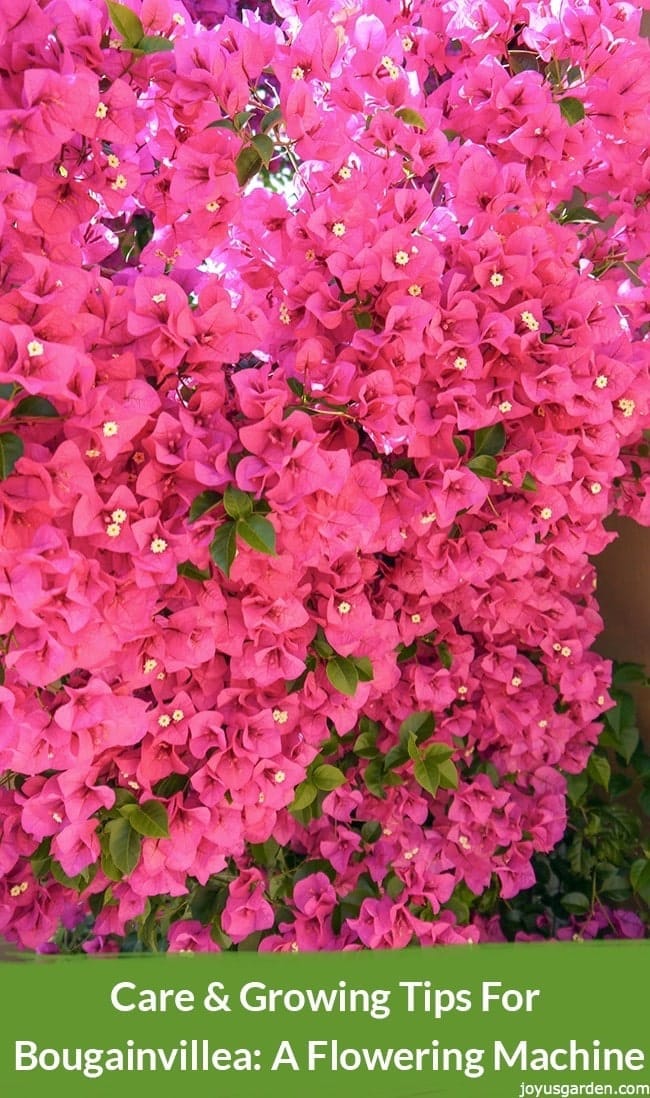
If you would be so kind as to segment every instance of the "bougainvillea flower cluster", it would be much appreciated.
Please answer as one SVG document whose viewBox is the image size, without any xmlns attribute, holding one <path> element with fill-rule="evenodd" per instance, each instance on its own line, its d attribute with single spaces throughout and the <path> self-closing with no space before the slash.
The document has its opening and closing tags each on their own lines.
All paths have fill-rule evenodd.
<svg viewBox="0 0 650 1098">
<path fill-rule="evenodd" d="M 144 945 L 186 949 L 336 950 L 472 941 L 491 935 L 489 922 L 464 917 L 465 899 L 495 885 L 506 899 L 532 883 L 531 856 L 552 849 L 564 831 L 566 776 L 584 769 L 608 706 L 609 665 L 591 651 L 601 626 L 591 560 L 611 540 L 603 521 L 615 511 L 650 522 L 647 465 L 650 179 L 647 137 L 650 67 L 639 7 L 609 0 L 495 0 L 489 4 L 446 0 L 275 0 L 260 11 L 234 2 L 20 0 L 0 11 L 1 249 L 0 334 L 0 625 L 3 677 L 0 693 L 0 933 L 26 948 L 51 949 L 58 927 L 92 926 L 85 949 L 114 948 L 134 927 Z"/>
</svg>

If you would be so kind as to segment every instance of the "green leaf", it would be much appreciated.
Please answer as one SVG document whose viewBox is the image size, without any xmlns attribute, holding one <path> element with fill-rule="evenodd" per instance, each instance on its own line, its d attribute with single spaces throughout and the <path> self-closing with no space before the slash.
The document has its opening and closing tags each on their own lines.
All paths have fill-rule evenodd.
<svg viewBox="0 0 650 1098">
<path fill-rule="evenodd" d="M 215 128 L 224 128 L 229 130 L 232 132 L 236 132 L 235 126 L 232 120 L 226 117 L 215 120 L 207 125 L 206 129 Z"/>
<path fill-rule="evenodd" d="M 110 811 L 114 815 L 115 819 L 119 813 L 118 811 L 124 804 L 136 804 L 137 802 L 135 797 L 131 790 L 121 787 L 115 788 L 115 801 L 113 807 Z"/>
<path fill-rule="evenodd" d="M 149 800 L 141 804 L 125 805 L 120 809 L 121 815 L 126 818 L 133 829 L 143 836 L 155 838 L 169 838 L 169 825 L 166 807 L 161 802 L 154 800 Z"/>
<path fill-rule="evenodd" d="M 188 783 L 189 779 L 187 775 L 172 773 L 159 781 L 153 787 L 153 791 L 158 797 L 169 798 L 173 796 L 178 792 L 184 790 Z"/>
<path fill-rule="evenodd" d="M 627 662 L 615 665 L 613 677 L 613 684 L 614 688 L 620 688 L 625 685 L 631 683 L 647 683 L 647 676 L 644 667 L 639 664 Z"/>
<path fill-rule="evenodd" d="M 630 868 L 630 882 L 635 893 L 641 897 L 646 904 L 650 905 L 650 860 L 642 858 L 633 862 Z"/>
<path fill-rule="evenodd" d="M 352 661 L 358 673 L 359 680 L 363 682 L 373 681 L 374 676 L 373 668 L 371 661 L 366 657 L 354 657 Z"/>
<path fill-rule="evenodd" d="M 53 859 L 50 864 L 50 872 L 55 881 L 65 887 L 79 892 L 88 882 L 84 874 L 79 874 L 72 878 L 66 874 L 61 866 L 57 861 Z"/>
<path fill-rule="evenodd" d="M 458 772 L 454 763 L 449 759 L 438 763 L 438 768 L 440 779 L 440 786 L 445 789 L 457 789 L 459 782 Z"/>
<path fill-rule="evenodd" d="M 400 726 L 399 731 L 399 740 L 402 747 L 406 744 L 410 735 L 413 734 L 417 743 L 422 743 L 434 731 L 435 725 L 433 714 L 431 711 L 415 712 L 405 719 Z"/>
<path fill-rule="evenodd" d="M 231 567 L 236 555 L 236 523 L 230 520 L 222 524 L 218 529 L 209 547 L 210 555 L 215 563 L 225 575 L 229 576 Z"/>
<path fill-rule="evenodd" d="M 395 110 L 395 116 L 407 124 L 426 131 L 426 124 L 425 120 L 419 112 L 412 108 L 407 107 L 403 107 Z"/>
<path fill-rule="evenodd" d="M 293 801 L 289 807 L 294 811 L 299 811 L 309 806 L 316 798 L 318 790 L 314 784 L 309 780 L 305 780 L 296 787 Z"/>
<path fill-rule="evenodd" d="M 448 670 L 453 666 L 453 655 L 449 646 L 446 642 L 442 642 L 437 645 L 438 656 L 443 667 Z"/>
<path fill-rule="evenodd" d="M 279 105 L 267 113 L 262 120 L 260 126 L 262 133 L 266 133 L 275 126 L 282 122 L 282 108 Z"/>
<path fill-rule="evenodd" d="M 427 757 L 439 764 L 451 758 L 454 753 L 454 748 L 446 744 L 438 743 L 433 743 L 426 750 Z"/>
<path fill-rule="evenodd" d="M 280 848 L 276 840 L 269 838 L 265 843 L 249 844 L 252 857 L 259 864 L 271 868 L 276 866 L 278 852 Z"/>
<path fill-rule="evenodd" d="M 312 642 L 313 648 L 317 655 L 323 659 L 328 659 L 335 654 L 334 650 L 326 639 L 321 629 L 319 628 Z"/>
<path fill-rule="evenodd" d="M 412 658 L 417 654 L 417 642 L 415 641 L 410 645 L 400 644 L 398 647 L 396 660 L 398 664 L 406 662 Z"/>
<path fill-rule="evenodd" d="M 231 518 L 236 519 L 244 518 L 252 513 L 253 509 L 253 501 L 250 495 L 232 485 L 228 485 L 225 490 L 223 501 L 226 512 Z"/>
<path fill-rule="evenodd" d="M 521 486 L 522 490 L 529 491 L 537 491 L 538 486 L 536 481 L 531 473 L 527 472 L 524 477 Z"/>
<path fill-rule="evenodd" d="M 255 550 L 272 556 L 276 556 L 276 538 L 275 531 L 269 520 L 258 514 L 253 514 L 238 520 L 236 526 L 237 535 L 251 547 Z"/>
<path fill-rule="evenodd" d="M 355 312 L 354 315 L 355 322 L 358 329 L 367 330 L 372 329 L 373 325 L 373 316 L 370 312 L 364 311 L 359 312 Z"/>
<path fill-rule="evenodd" d="M 588 779 L 585 771 L 578 774 L 569 774 L 566 779 L 567 785 L 567 797 L 574 806 L 579 803 L 587 789 L 588 785 Z"/>
<path fill-rule="evenodd" d="M 240 187 L 244 187 L 259 171 L 263 163 L 258 151 L 251 145 L 243 147 L 238 155 L 235 162 L 237 178 Z"/>
<path fill-rule="evenodd" d="M 222 497 L 217 493 L 211 490 L 205 490 L 198 495 L 193 501 L 190 508 L 188 520 L 191 523 L 195 522 L 202 516 L 220 504 Z"/>
<path fill-rule="evenodd" d="M 511 70 L 514 75 L 524 71 L 539 71 L 538 66 L 538 60 L 536 54 L 525 50 L 512 50 L 508 52 L 508 56 Z"/>
<path fill-rule="evenodd" d="M 406 746 L 409 757 L 414 761 L 419 762 L 423 757 L 422 752 L 417 742 L 415 734 L 412 731 L 408 736 Z"/>
<path fill-rule="evenodd" d="M 386 795 L 384 788 L 384 770 L 383 761 L 380 757 L 370 761 L 364 772 L 364 782 L 370 793 L 379 798 L 385 799 Z"/>
<path fill-rule="evenodd" d="M 257 152 L 263 164 L 268 167 L 276 152 L 275 144 L 273 140 L 264 133 L 253 136 L 251 144 Z"/>
<path fill-rule="evenodd" d="M 602 219 L 596 212 L 585 206 L 579 206 L 565 209 L 562 214 L 560 219 L 562 223 L 601 223 Z"/>
<path fill-rule="evenodd" d="M 110 19 L 114 27 L 122 36 L 127 45 L 135 47 L 145 36 L 144 28 L 140 19 L 129 7 L 114 0 L 106 0 Z"/>
<path fill-rule="evenodd" d="M 102 846 L 100 862 L 100 866 L 102 871 L 108 879 L 117 882 L 123 879 L 123 873 L 115 864 L 107 847 Z"/>
<path fill-rule="evenodd" d="M 402 765 L 408 761 L 409 755 L 406 744 L 397 744 L 390 749 L 384 759 L 384 768 L 386 771 Z"/>
<path fill-rule="evenodd" d="M 329 764 L 322 764 L 314 769 L 310 775 L 310 779 L 319 790 L 330 791 L 337 788 L 346 782 L 345 776 L 339 768 Z"/>
<path fill-rule="evenodd" d="M 621 730 L 614 746 L 618 753 L 628 765 L 638 745 L 640 737 L 638 728 L 634 726 L 624 726 Z"/>
<path fill-rule="evenodd" d="M 51 837 L 48 837 L 41 842 L 30 858 L 31 869 L 36 878 L 44 877 L 50 870 L 51 857 L 50 853 Z"/>
<path fill-rule="evenodd" d="M 60 414 L 52 403 L 48 399 L 35 395 L 22 399 L 15 408 L 13 412 L 13 416 L 25 418 L 58 418 Z"/>
<path fill-rule="evenodd" d="M 572 125 L 582 120 L 585 116 L 585 111 L 584 106 L 581 100 L 572 96 L 568 96 L 559 100 L 559 107 L 564 118 Z"/>
<path fill-rule="evenodd" d="M 304 396 L 304 385 L 300 380 L 296 378 L 291 377 L 287 379 L 287 385 L 296 396 L 300 397 Z"/>
<path fill-rule="evenodd" d="M 427 754 L 419 761 L 415 763 L 413 771 L 415 778 L 419 785 L 434 796 L 436 794 L 440 784 L 440 774 L 437 762 Z"/>
<path fill-rule="evenodd" d="M 254 110 L 245 110 L 238 112 L 234 115 L 233 120 L 236 130 L 239 131 L 245 127 L 254 114 Z"/>
<path fill-rule="evenodd" d="M 362 758 L 375 758 L 378 754 L 378 749 L 376 745 L 376 740 L 379 730 L 379 726 L 374 722 L 363 716 L 360 722 L 360 732 L 355 741 L 353 746 L 353 750 L 355 754 Z"/>
<path fill-rule="evenodd" d="M 22 440 L 16 435 L 12 433 L 4 433 L 0 435 L 0 480 L 6 479 L 12 472 L 18 459 L 24 454 L 24 446 Z"/>
<path fill-rule="evenodd" d="M 11 400 L 14 396 L 17 390 L 17 386 L 13 383 L 0 383 L 0 399 L 5 400 Z"/>
<path fill-rule="evenodd" d="M 467 445 L 465 441 L 462 436 L 453 436 L 452 441 L 457 452 L 462 458 L 467 452 Z"/>
<path fill-rule="evenodd" d="M 379 840 L 382 834 L 382 826 L 380 822 L 375 820 L 371 820 L 366 822 L 362 825 L 361 832 L 362 839 L 367 843 L 372 844 Z"/>
<path fill-rule="evenodd" d="M 208 925 L 218 910 L 222 894 L 225 893 L 225 889 L 216 889 L 199 885 L 192 893 L 190 903 L 190 911 L 192 918 L 197 920 L 204 925 Z"/>
<path fill-rule="evenodd" d="M 160 52 L 166 52 L 173 51 L 174 47 L 174 43 L 165 37 L 159 36 L 143 36 L 137 43 L 136 47 L 138 51 L 148 55 Z"/>
<path fill-rule="evenodd" d="M 574 914 L 583 915 L 590 911 L 590 902 L 587 896 L 579 892 L 570 892 L 561 898 L 562 905 L 569 913 Z"/>
<path fill-rule="evenodd" d="M 124 875 L 131 873 L 138 863 L 140 856 L 142 838 L 125 817 L 107 823 L 106 830 L 109 835 L 109 841 L 108 850 L 110 858 L 117 869 Z"/>
<path fill-rule="evenodd" d="M 203 582 L 210 578 L 210 569 L 201 570 L 189 560 L 178 564 L 177 569 L 177 574 L 185 578 Z"/>
<path fill-rule="evenodd" d="M 340 656 L 335 656 L 326 663 L 326 673 L 329 680 L 334 687 L 341 693 L 348 696 L 354 696 L 360 679 L 356 668 L 354 664 L 350 659 Z"/>
<path fill-rule="evenodd" d="M 506 433 L 502 423 L 497 423 L 493 425 L 476 431 L 474 435 L 474 456 L 489 455 L 495 456 L 503 450 L 506 442 Z"/>
<path fill-rule="evenodd" d="M 472 458 L 468 463 L 468 468 L 477 475 L 489 479 L 495 479 L 497 474 L 497 463 L 495 457 L 488 455 L 480 455 Z"/>
<path fill-rule="evenodd" d="M 621 903 L 626 901 L 631 895 L 631 891 L 627 877 L 617 873 L 615 873 L 605 879 L 600 887 L 600 891 L 603 897 L 613 903 Z"/>
<path fill-rule="evenodd" d="M 588 775 L 596 784 L 600 785 L 606 790 L 608 789 L 611 772 L 611 768 L 609 762 L 605 756 L 597 753 L 593 753 L 590 758 L 588 763 L 587 770 Z"/>
</svg>

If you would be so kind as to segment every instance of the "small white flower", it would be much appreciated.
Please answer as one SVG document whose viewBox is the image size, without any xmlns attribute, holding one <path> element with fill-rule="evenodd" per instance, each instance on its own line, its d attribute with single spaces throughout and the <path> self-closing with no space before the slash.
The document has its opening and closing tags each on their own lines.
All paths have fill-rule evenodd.
<svg viewBox="0 0 650 1098">
<path fill-rule="evenodd" d="M 350 603 L 346 601 L 342 601 L 337 607 L 338 611 L 341 615 L 346 615 L 351 612 L 352 607 Z"/>
<path fill-rule="evenodd" d="M 150 550 L 155 554 L 161 554 L 168 548 L 168 544 L 163 538 L 157 537 L 152 540 L 150 546 Z"/>
<path fill-rule="evenodd" d="M 36 340 L 32 340 L 27 346 L 27 351 L 30 358 L 39 357 L 43 355 L 44 351 L 43 345 L 40 341 Z"/>
<path fill-rule="evenodd" d="M 531 331 L 537 331 L 540 326 L 539 322 L 531 311 L 526 310 L 521 313 L 521 320 L 526 327 Z"/>
<path fill-rule="evenodd" d="M 105 437 L 113 437 L 117 435 L 119 430 L 118 422 L 113 421 L 106 421 L 102 426 L 102 432 Z"/>
</svg>

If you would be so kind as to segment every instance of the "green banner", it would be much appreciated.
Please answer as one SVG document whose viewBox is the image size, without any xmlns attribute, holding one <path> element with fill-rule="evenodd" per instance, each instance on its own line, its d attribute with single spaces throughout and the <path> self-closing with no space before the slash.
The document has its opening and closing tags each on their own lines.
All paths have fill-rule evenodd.
<svg viewBox="0 0 650 1098">
<path fill-rule="evenodd" d="M 114 1096 L 123 1085 L 138 1096 L 223 1095 L 232 1098 L 315 1096 L 358 1097 L 360 1086 L 392 1098 L 541 1098 L 545 1095 L 650 1095 L 650 943 L 615 942 L 475 946 L 373 953 L 179 955 L 18 959 L 1 963 L 4 1025 L 0 1039 L 0 1087 L 5 1095 Z"/>
</svg>

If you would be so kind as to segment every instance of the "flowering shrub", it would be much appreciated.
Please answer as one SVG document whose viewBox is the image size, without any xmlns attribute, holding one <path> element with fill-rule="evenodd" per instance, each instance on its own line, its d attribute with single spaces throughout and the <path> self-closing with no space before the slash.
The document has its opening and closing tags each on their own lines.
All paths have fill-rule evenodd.
<svg viewBox="0 0 650 1098">
<path fill-rule="evenodd" d="M 610 666 L 590 650 L 601 627 L 590 561 L 611 539 L 602 522 L 614 510 L 650 523 L 647 486 L 648 310 L 650 199 L 646 128 L 650 71 L 640 12 L 630 3 L 418 0 L 276 0 L 259 14 L 233 2 L 161 0 L 102 5 L 83 0 L 22 0 L 0 14 L 2 256 L 0 397 L 0 628 L 5 681 L 0 690 L 1 933 L 25 947 L 47 949 L 60 924 L 72 930 L 93 915 L 87 950 L 110 948 L 133 926 L 143 945 L 173 948 L 352 949 L 473 941 L 494 931 L 464 914 L 464 897 L 493 888 L 506 900 L 533 884 L 532 856 L 551 851 L 565 831 L 566 777 L 584 771 L 609 705 Z"/>
</svg>

